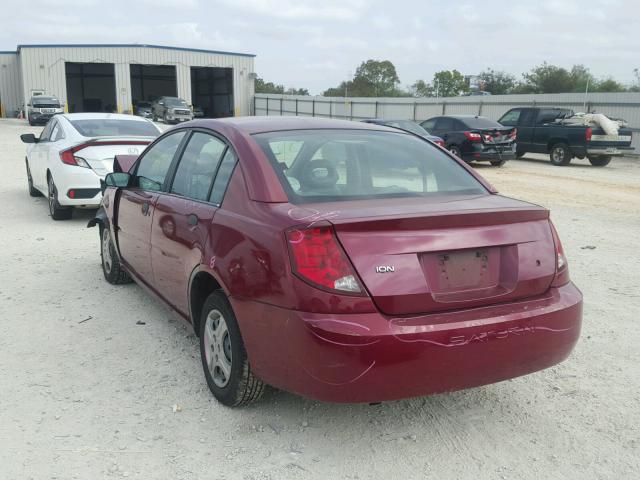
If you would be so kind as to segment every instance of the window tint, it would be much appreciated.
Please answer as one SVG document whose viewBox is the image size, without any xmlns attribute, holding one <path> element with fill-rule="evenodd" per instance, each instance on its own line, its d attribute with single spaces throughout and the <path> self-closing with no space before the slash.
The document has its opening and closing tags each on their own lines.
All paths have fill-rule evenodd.
<svg viewBox="0 0 640 480">
<path fill-rule="evenodd" d="M 471 117 L 463 119 L 462 122 L 467 128 L 476 129 L 492 129 L 501 127 L 501 125 L 497 122 L 484 117 Z"/>
<path fill-rule="evenodd" d="M 440 131 L 451 131 L 453 128 L 453 119 L 444 117 L 438 119 L 436 125 L 436 129 Z"/>
<path fill-rule="evenodd" d="M 304 142 L 302 141 L 282 141 L 280 142 L 274 142 L 269 144 L 269 148 L 279 163 L 283 164 L 287 169 L 291 166 L 298 154 Z"/>
<path fill-rule="evenodd" d="M 148 136 L 157 137 L 160 133 L 157 129 L 151 122 L 139 120 L 107 119 L 87 119 L 83 120 L 75 120 L 69 121 L 73 126 L 81 135 L 86 137 L 107 136 Z"/>
<path fill-rule="evenodd" d="M 179 145 L 185 134 L 184 130 L 176 133 L 168 135 L 152 146 L 145 153 L 138 165 L 136 175 L 138 186 L 143 189 L 156 191 L 161 190 L 165 180 L 166 175 L 172 162 Z"/>
<path fill-rule="evenodd" d="M 515 109 L 506 113 L 499 121 L 502 125 L 509 126 L 514 126 L 518 125 L 518 122 L 521 115 L 522 111 L 521 109 Z"/>
<path fill-rule="evenodd" d="M 182 156 L 174 177 L 171 192 L 190 198 L 198 200 L 207 200 L 212 181 L 225 148 L 225 143 L 213 136 L 196 131 L 190 138 Z"/>
<path fill-rule="evenodd" d="M 236 157 L 232 150 L 229 148 L 226 153 L 218 170 L 210 197 L 210 202 L 217 204 L 221 204 L 225 194 L 227 187 L 235 166 L 237 162 Z"/>
<path fill-rule="evenodd" d="M 53 119 L 51 119 L 46 125 L 42 132 L 40 136 L 40 141 L 49 141 L 51 133 L 54 127 L 57 123 L 57 121 Z"/>
<path fill-rule="evenodd" d="M 375 198 L 425 196 L 432 194 L 481 195 L 488 193 L 475 178 L 438 148 L 411 135 L 404 133 L 356 130 L 299 130 L 255 134 L 254 138 L 271 161 L 291 202 L 297 203 Z M 290 167 L 284 168 L 271 151 L 270 144 L 278 142 L 303 142 L 300 152 Z"/>
<path fill-rule="evenodd" d="M 561 114 L 561 111 L 557 109 L 543 109 L 538 112 L 537 124 L 553 123 Z"/>
<path fill-rule="evenodd" d="M 430 119 L 425 121 L 420 124 L 425 130 L 430 131 L 434 129 L 436 121 L 436 119 Z"/>
</svg>

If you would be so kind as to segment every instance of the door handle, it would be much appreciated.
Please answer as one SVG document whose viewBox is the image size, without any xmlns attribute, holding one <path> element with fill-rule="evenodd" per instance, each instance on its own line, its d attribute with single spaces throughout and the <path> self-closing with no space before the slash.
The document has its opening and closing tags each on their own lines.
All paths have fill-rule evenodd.
<svg viewBox="0 0 640 480">
<path fill-rule="evenodd" d="M 188 214 L 187 221 L 188 225 L 194 226 L 198 224 L 198 217 L 194 214 L 190 214 L 189 216 Z"/>
<path fill-rule="evenodd" d="M 143 202 L 142 207 L 142 212 L 144 216 L 148 215 L 149 211 L 149 203 L 147 202 Z"/>
</svg>

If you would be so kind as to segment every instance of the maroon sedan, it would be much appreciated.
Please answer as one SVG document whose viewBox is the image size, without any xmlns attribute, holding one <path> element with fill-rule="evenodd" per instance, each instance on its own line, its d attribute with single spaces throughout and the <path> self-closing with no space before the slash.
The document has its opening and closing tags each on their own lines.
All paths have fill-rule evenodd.
<svg viewBox="0 0 640 480">
<path fill-rule="evenodd" d="M 583 296 L 570 281 L 566 259 L 559 239 L 545 208 L 501 196 L 480 176 L 448 152 L 408 132 L 365 123 L 293 117 L 248 117 L 223 120 L 196 120 L 165 132 L 136 159 L 118 157 L 115 172 L 107 177 L 103 205 L 91 224 L 100 226 L 103 274 L 111 284 L 133 280 L 164 301 L 192 326 L 199 337 L 205 378 L 216 399 L 227 405 L 242 405 L 258 398 L 267 384 L 308 397 L 333 402 L 376 402 L 479 386 L 551 367 L 567 357 L 579 337 Z"/>
</svg>

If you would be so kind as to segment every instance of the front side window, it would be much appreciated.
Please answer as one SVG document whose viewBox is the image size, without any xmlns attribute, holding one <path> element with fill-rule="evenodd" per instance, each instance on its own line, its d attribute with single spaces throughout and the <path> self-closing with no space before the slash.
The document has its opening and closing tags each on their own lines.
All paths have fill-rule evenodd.
<svg viewBox="0 0 640 480">
<path fill-rule="evenodd" d="M 518 123 L 522 110 L 520 109 L 515 109 L 506 113 L 499 121 L 502 125 L 509 126 L 514 126 L 518 125 Z"/>
<path fill-rule="evenodd" d="M 190 139 L 183 153 L 172 184 L 171 192 L 180 195 L 197 200 L 207 200 L 212 181 L 217 169 L 226 146 L 221 140 L 213 136 L 199 132 L 195 132 Z"/>
<path fill-rule="evenodd" d="M 478 195 L 488 194 L 485 188 L 467 171 L 438 148 L 411 135 L 403 133 L 357 130 L 303 130 L 254 134 L 254 138 L 272 163 L 291 202 L 300 203 L 319 201 L 335 201 L 372 198 L 427 197 L 437 194 Z M 294 160 L 289 165 L 281 163 L 275 153 L 282 142 L 300 142 L 301 146 Z"/>
<path fill-rule="evenodd" d="M 163 138 L 149 148 L 139 162 L 136 172 L 136 181 L 138 186 L 145 190 L 158 191 L 162 189 L 167 173 L 170 167 L 176 152 L 186 132 L 180 131 L 169 135 Z"/>
</svg>

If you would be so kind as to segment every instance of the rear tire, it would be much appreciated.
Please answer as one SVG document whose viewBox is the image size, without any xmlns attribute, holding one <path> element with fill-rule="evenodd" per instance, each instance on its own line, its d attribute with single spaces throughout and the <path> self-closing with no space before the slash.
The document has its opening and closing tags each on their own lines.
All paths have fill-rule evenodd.
<svg viewBox="0 0 640 480">
<path fill-rule="evenodd" d="M 449 152 L 461 159 L 462 159 L 460 148 L 456 145 L 450 145 L 448 148 Z"/>
<path fill-rule="evenodd" d="M 257 400 L 262 396 L 266 385 L 254 375 L 251 369 L 236 318 L 229 302 L 221 289 L 209 294 L 204 304 L 200 321 L 200 345 L 202 364 L 206 380 L 210 390 L 219 402 L 230 407 L 244 406 Z"/>
<path fill-rule="evenodd" d="M 594 166 L 601 167 L 608 165 L 611 162 L 612 158 L 611 156 L 595 156 L 593 157 L 588 157 L 589 162 Z"/>
<path fill-rule="evenodd" d="M 72 207 L 64 207 L 59 204 L 58 199 L 58 193 L 55 184 L 51 175 L 49 175 L 48 182 L 48 189 L 49 211 L 51 216 L 53 220 L 66 220 L 71 219 L 73 210 Z"/>
<path fill-rule="evenodd" d="M 497 167 L 501 167 L 508 161 L 505 159 L 501 159 L 503 160 L 491 161 L 490 160 L 491 165 Z"/>
<path fill-rule="evenodd" d="M 42 193 L 33 186 L 33 182 L 29 166 L 28 161 L 29 160 L 25 159 L 27 174 L 29 195 L 32 197 L 43 197 Z"/>
<path fill-rule="evenodd" d="M 550 160 L 553 165 L 560 166 L 564 166 L 568 165 L 571 161 L 572 157 L 572 153 L 567 144 L 563 143 L 556 143 L 551 147 L 549 155 L 550 155 Z"/>
<path fill-rule="evenodd" d="M 105 227 L 101 227 L 101 260 L 103 273 L 106 280 L 111 284 L 115 285 L 129 283 L 133 280 L 131 278 L 122 268 L 112 240 L 109 228 Z"/>
</svg>

